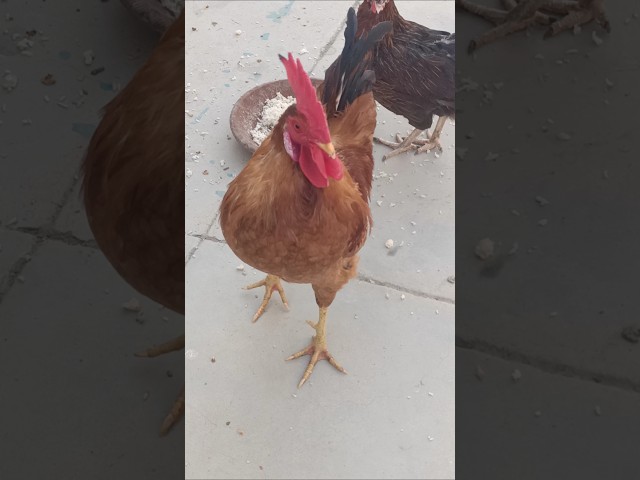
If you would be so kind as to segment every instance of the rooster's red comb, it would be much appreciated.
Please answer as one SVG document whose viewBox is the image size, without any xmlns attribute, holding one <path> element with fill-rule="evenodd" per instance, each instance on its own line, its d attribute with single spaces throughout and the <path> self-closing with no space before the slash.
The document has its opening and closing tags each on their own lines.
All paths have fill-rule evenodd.
<svg viewBox="0 0 640 480">
<path fill-rule="evenodd" d="M 311 125 L 318 126 L 324 126 L 327 131 L 327 136 L 329 135 L 326 118 L 326 114 L 322 105 L 317 97 L 316 90 L 306 72 L 305 72 L 299 59 L 294 59 L 290 52 L 287 59 L 280 54 L 279 57 L 286 69 L 288 81 L 294 93 L 296 100 L 296 109 L 305 116 Z M 322 140 L 329 142 L 330 138 Z"/>
</svg>

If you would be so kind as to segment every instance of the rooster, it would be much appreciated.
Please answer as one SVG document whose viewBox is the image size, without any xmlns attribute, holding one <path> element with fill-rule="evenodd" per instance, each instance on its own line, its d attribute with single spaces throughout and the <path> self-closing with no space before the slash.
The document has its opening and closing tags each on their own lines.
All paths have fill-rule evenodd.
<svg viewBox="0 0 640 480">
<path fill-rule="evenodd" d="M 382 161 L 415 148 L 416 154 L 434 149 L 442 150 L 439 139 L 447 117 L 455 117 L 455 33 L 430 29 L 417 23 L 405 20 L 399 13 L 393 0 L 364 0 L 358 10 L 358 36 L 368 31 L 375 25 L 383 21 L 392 21 L 393 32 L 376 46 L 373 66 L 376 78 L 373 93 L 376 100 L 393 113 L 404 116 L 415 129 L 404 139 L 397 134 L 397 143 L 375 138 L 376 142 L 394 148 L 383 157 Z M 438 115 L 439 119 L 432 134 L 425 140 L 418 139 L 421 133 L 431 127 L 434 115 Z"/>
<path fill-rule="evenodd" d="M 375 104 L 371 90 L 375 77 L 371 70 L 369 50 L 391 27 L 389 23 L 380 24 L 367 35 L 356 41 L 357 21 L 355 11 L 352 7 L 348 12 L 344 50 L 325 73 L 325 81 L 315 90 L 300 62 L 289 53 L 288 58 L 280 57 L 296 100 L 283 114 L 269 136 L 263 142 L 237 177 L 230 184 L 220 206 L 220 221 L 224 237 L 234 253 L 244 262 L 268 274 L 265 279 L 246 288 L 265 287 L 266 293 L 253 321 L 262 315 L 274 291 L 278 291 L 285 306 L 287 302 L 280 279 L 295 283 L 311 283 L 320 312 L 318 323 L 308 322 L 317 332 L 308 347 L 290 356 L 290 360 L 306 355 L 311 357 L 297 388 L 306 382 L 318 361 L 324 358 L 340 372 L 347 373 L 328 351 L 325 337 L 327 312 L 337 293 L 356 273 L 358 252 L 365 243 L 371 224 L 369 201 L 373 171 L 372 140 L 376 122 Z"/>
<path fill-rule="evenodd" d="M 182 113 L 184 109 L 184 10 L 162 38 L 150 57 L 129 83 L 104 109 L 104 115 L 89 144 L 83 164 L 83 197 L 89 225 L 100 248 L 112 265 L 127 282 L 142 294 L 178 313 L 184 314 L 184 200 L 183 171 L 184 142 Z M 184 388 L 161 426 L 161 434 L 166 434 L 184 413 Z M 149 349 L 137 356 L 151 357 L 184 348 L 184 335 L 165 344 Z"/>
<path fill-rule="evenodd" d="M 467 0 L 456 0 L 456 5 L 469 12 L 482 17 L 495 24 L 496 26 L 476 39 L 471 41 L 468 48 L 469 54 L 484 45 L 491 43 L 514 32 L 526 29 L 529 25 L 538 24 L 548 26 L 544 38 L 548 38 L 564 31 L 575 28 L 594 20 L 607 32 L 612 31 L 605 13 L 603 4 L 604 0 L 501 0 L 506 11 L 475 4 Z"/>
</svg>

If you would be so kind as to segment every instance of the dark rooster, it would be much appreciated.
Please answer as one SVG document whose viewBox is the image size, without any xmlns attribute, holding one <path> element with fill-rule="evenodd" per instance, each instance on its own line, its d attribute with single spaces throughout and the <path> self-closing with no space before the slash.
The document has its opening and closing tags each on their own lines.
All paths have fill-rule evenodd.
<svg viewBox="0 0 640 480">
<path fill-rule="evenodd" d="M 150 57 L 129 83 L 104 109 L 104 115 L 90 142 L 83 164 L 83 195 L 88 220 L 97 243 L 111 264 L 128 283 L 142 294 L 178 313 L 184 314 L 184 135 L 182 114 L 184 107 L 184 10 L 162 38 Z M 184 388 L 162 425 L 161 434 L 165 434 L 184 412 Z M 184 348 L 184 335 L 176 339 L 137 355 L 151 357 Z"/>
<path fill-rule="evenodd" d="M 366 55 L 371 48 L 392 26 L 388 23 L 380 24 L 366 36 L 356 40 L 357 19 L 353 8 L 349 10 L 343 53 L 326 72 L 324 81 L 316 91 L 298 59 L 280 57 L 296 99 L 296 104 L 289 107 L 240 173 L 229 185 L 220 207 L 220 222 L 227 244 L 242 261 L 268 274 L 266 279 L 247 288 L 266 287 L 265 295 L 254 321 L 263 313 L 274 291 L 278 291 L 286 304 L 280 278 L 291 283 L 311 283 L 319 310 L 318 323 L 308 322 L 317 332 L 308 347 L 288 358 L 295 359 L 308 354 L 311 358 L 298 386 L 302 386 L 309 377 L 318 361 L 324 359 L 341 372 L 345 372 L 328 351 L 325 337 L 327 312 L 337 293 L 356 273 L 359 251 L 365 243 L 371 223 L 369 200 L 373 173 L 372 140 L 376 122 L 375 104 L 371 90 L 375 77 L 370 68 L 371 57 Z"/>
<path fill-rule="evenodd" d="M 417 149 L 416 154 L 438 148 L 441 152 L 439 138 L 447 117 L 455 117 L 455 33 L 431 29 L 403 18 L 398 11 L 393 0 L 364 0 L 358 10 L 358 36 L 368 31 L 375 25 L 383 21 L 392 21 L 393 31 L 375 47 L 373 64 L 376 80 L 373 90 L 375 99 L 391 112 L 405 117 L 414 128 L 413 132 L 403 139 L 397 134 L 398 144 L 377 138 L 374 140 L 395 149 L 383 157 L 384 160 L 412 149 Z M 434 115 L 438 115 L 439 119 L 433 132 L 426 140 L 417 139 L 420 134 L 431 127 Z"/>
<path fill-rule="evenodd" d="M 501 0 L 505 10 L 478 5 L 467 0 L 456 0 L 456 5 L 469 12 L 482 17 L 491 22 L 496 26 L 479 37 L 471 41 L 468 48 L 470 53 L 482 46 L 493 42 L 514 32 L 526 29 L 531 25 L 542 25 L 548 27 L 543 38 L 548 38 L 562 32 L 576 27 L 594 20 L 606 31 L 610 32 L 611 28 L 604 11 L 603 0 Z"/>
</svg>

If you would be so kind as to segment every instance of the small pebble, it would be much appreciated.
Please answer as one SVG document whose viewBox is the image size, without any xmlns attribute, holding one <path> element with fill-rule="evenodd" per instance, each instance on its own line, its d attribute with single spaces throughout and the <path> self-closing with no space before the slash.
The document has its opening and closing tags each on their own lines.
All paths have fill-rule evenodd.
<svg viewBox="0 0 640 480">
<path fill-rule="evenodd" d="M 521 370 L 516 369 L 512 372 L 511 377 L 514 382 L 518 382 L 521 379 L 522 375 L 520 371 Z"/>
<path fill-rule="evenodd" d="M 236 30 L 235 33 L 236 36 L 238 36 L 242 34 L 243 33 L 242 30 Z"/>
<path fill-rule="evenodd" d="M 543 197 L 539 196 L 536 196 L 535 199 L 537 203 L 541 206 L 545 206 L 549 204 L 550 202 Z"/>
<path fill-rule="evenodd" d="M 128 311 L 135 312 L 140 312 L 141 308 L 141 306 L 139 302 L 136 298 L 133 298 L 123 304 L 122 308 Z"/>
<path fill-rule="evenodd" d="M 92 50 L 86 50 L 83 54 L 84 64 L 86 65 L 90 65 L 94 62 L 95 56 Z"/>
<path fill-rule="evenodd" d="M 8 92 L 9 92 L 15 88 L 18 84 L 18 77 L 16 76 L 12 73 L 8 71 L 5 71 L 3 76 L 2 77 L 2 88 L 3 88 Z"/>
<path fill-rule="evenodd" d="M 478 242 L 475 248 L 475 253 L 480 259 L 485 260 L 493 256 L 494 252 L 494 242 L 489 238 L 484 238 Z"/>
<path fill-rule="evenodd" d="M 594 43 L 598 46 L 600 46 L 603 44 L 603 40 L 598 36 L 596 31 L 594 29 L 592 32 L 592 39 Z"/>
<path fill-rule="evenodd" d="M 394 241 L 392 239 L 388 239 L 385 243 L 385 247 L 388 249 L 391 249 L 394 245 Z"/>
</svg>

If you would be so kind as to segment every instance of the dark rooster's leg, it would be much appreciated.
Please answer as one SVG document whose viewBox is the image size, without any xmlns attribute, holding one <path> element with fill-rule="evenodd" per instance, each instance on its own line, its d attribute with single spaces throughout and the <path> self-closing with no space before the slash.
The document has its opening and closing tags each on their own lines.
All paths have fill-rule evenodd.
<svg viewBox="0 0 640 480">
<path fill-rule="evenodd" d="M 416 155 L 423 152 L 433 150 L 431 149 L 437 148 L 440 152 L 444 151 L 439 141 L 440 135 L 446 122 L 447 116 L 441 116 L 438 120 L 434 129 L 433 133 L 429 136 L 428 140 L 424 141 L 424 145 L 417 149 Z"/>
<path fill-rule="evenodd" d="M 328 351 L 326 343 L 325 330 L 326 317 L 328 309 L 327 307 L 319 307 L 319 320 L 316 324 L 310 321 L 306 322 L 316 331 L 316 335 L 313 337 L 310 345 L 304 349 L 292 355 L 285 360 L 289 361 L 307 355 L 311 356 L 309 363 L 298 385 L 298 389 L 303 385 L 310 376 L 317 362 L 324 359 L 328 361 L 331 365 L 341 372 L 347 374 L 346 370 L 340 366 Z"/>
<path fill-rule="evenodd" d="M 413 143 L 416 138 L 421 134 L 423 130 L 418 129 L 414 129 L 404 140 L 400 140 L 401 137 L 397 136 L 399 143 L 390 142 L 376 137 L 373 139 L 378 143 L 394 148 L 395 149 L 383 156 L 382 160 L 385 161 L 390 158 L 398 155 L 412 149 L 416 148 Z"/>
<path fill-rule="evenodd" d="M 161 436 L 166 434 L 173 426 L 184 415 L 185 399 L 184 384 L 178 398 L 174 403 L 171 410 L 164 420 L 161 427 L 160 434 Z M 138 357 L 143 357 L 152 358 L 167 353 L 183 349 L 185 345 L 185 336 L 183 335 L 156 347 L 150 348 L 143 352 L 134 354 Z"/>
<path fill-rule="evenodd" d="M 288 310 L 288 304 L 283 287 L 282 286 L 279 277 L 272 275 L 268 275 L 265 279 L 256 283 L 243 287 L 247 290 L 264 286 L 266 290 L 263 300 L 252 321 L 256 322 L 264 312 L 269 301 L 274 291 L 278 291 L 278 292 L 284 305 Z"/>
<path fill-rule="evenodd" d="M 594 19 L 609 33 L 610 25 L 606 18 L 602 4 L 603 0 L 521 0 L 517 2 L 513 0 L 503 0 L 503 5 L 510 11 L 504 11 L 474 4 L 466 0 L 456 0 L 456 4 L 469 12 L 487 19 L 497 26 L 470 42 L 469 49 L 470 53 L 479 47 L 495 41 L 517 31 L 522 30 L 533 24 L 550 25 L 545 35 L 545 39 L 560 32 L 588 22 Z M 561 15 L 560 19 L 554 18 L 538 10 L 546 11 L 553 15 Z"/>
</svg>

